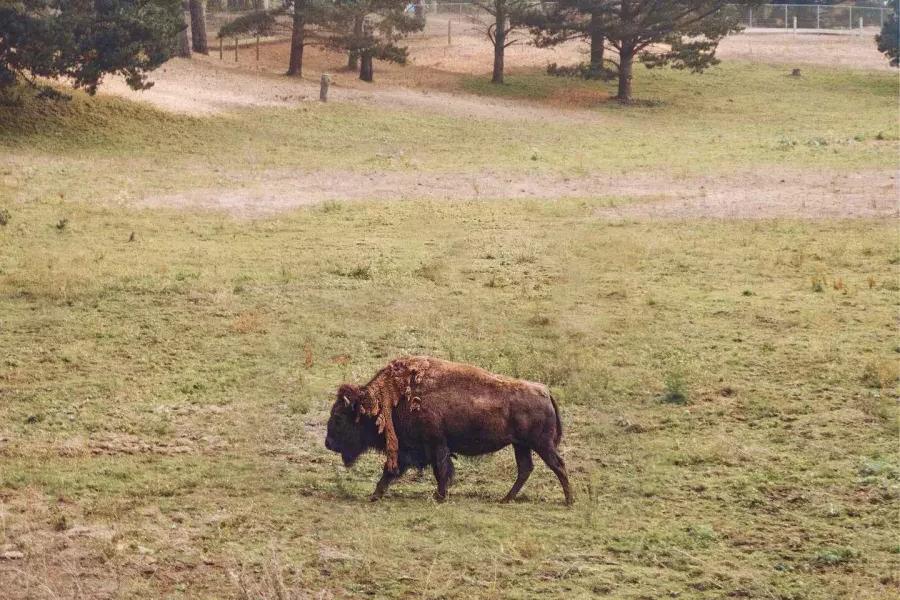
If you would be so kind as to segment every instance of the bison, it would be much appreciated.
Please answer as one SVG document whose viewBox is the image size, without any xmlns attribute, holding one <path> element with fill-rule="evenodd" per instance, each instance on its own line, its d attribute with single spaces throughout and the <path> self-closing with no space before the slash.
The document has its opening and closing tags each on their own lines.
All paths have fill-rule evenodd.
<svg viewBox="0 0 900 600">
<path fill-rule="evenodd" d="M 364 452 L 374 449 L 388 454 L 384 469 L 370 500 L 375 501 L 382 497 L 391 483 L 410 467 L 423 468 L 430 465 L 437 481 L 436 499 L 443 500 L 454 473 L 452 459 L 455 455 L 476 456 L 495 452 L 512 444 L 519 474 L 503 501 L 510 501 L 515 498 L 533 470 L 532 451 L 536 452 L 558 478 L 568 505 L 573 501 L 565 464 L 558 451 L 562 433 L 562 425 L 556 403 L 545 385 L 494 374 L 477 367 L 425 356 L 411 356 L 395 359 L 364 386 L 341 384 L 331 410 L 325 443 L 327 449 L 341 454 L 345 466 L 349 469 Z"/>
</svg>

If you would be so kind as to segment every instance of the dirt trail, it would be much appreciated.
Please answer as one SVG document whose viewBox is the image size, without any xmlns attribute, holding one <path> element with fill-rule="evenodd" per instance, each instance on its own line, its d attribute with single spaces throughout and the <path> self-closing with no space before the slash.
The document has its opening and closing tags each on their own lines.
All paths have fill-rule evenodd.
<svg viewBox="0 0 900 600">
<path fill-rule="evenodd" d="M 894 217 L 898 215 L 896 174 L 886 171 L 870 171 L 839 175 L 816 171 L 774 171 L 763 173 L 748 172 L 730 175 L 677 178 L 658 175 L 618 175 L 600 174 L 572 177 L 549 174 L 508 174 L 485 171 L 474 173 L 389 172 L 365 173 L 346 171 L 291 173 L 268 172 L 257 174 L 255 181 L 243 181 L 241 188 L 203 189 L 177 194 L 144 198 L 145 205 L 222 210 L 244 217 L 267 215 L 325 201 L 429 199 L 475 199 L 518 198 L 553 199 L 579 197 L 631 197 L 642 201 L 597 210 L 598 216 L 614 219 L 684 218 L 757 219 L 774 217 L 825 218 Z"/>
<path fill-rule="evenodd" d="M 151 104 L 161 109 L 196 115 L 208 115 L 239 108 L 279 106 L 296 106 L 301 102 L 318 101 L 319 85 L 306 79 L 293 79 L 267 72 L 258 72 L 219 65 L 217 59 L 198 57 L 190 60 L 174 59 L 153 73 L 154 87 L 140 93 L 129 89 L 122 79 L 111 78 L 104 82 L 101 92 Z M 401 87 L 371 87 L 363 89 L 333 85 L 328 98 L 334 102 L 353 102 L 397 110 L 407 110 L 465 118 L 520 120 L 539 120 L 595 122 L 602 118 L 596 112 L 576 109 L 567 110 L 465 94 L 454 94 L 446 92 L 413 90 Z"/>
</svg>

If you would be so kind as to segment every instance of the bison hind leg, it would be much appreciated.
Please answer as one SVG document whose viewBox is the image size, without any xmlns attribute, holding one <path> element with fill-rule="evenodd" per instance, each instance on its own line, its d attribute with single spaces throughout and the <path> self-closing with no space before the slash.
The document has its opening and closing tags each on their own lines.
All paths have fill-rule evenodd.
<svg viewBox="0 0 900 600">
<path fill-rule="evenodd" d="M 514 449 L 518 472 L 517 478 L 507 495 L 503 498 L 502 502 L 509 502 L 515 499 L 521 489 L 527 481 L 533 469 L 533 463 L 531 449 L 526 446 L 515 444 Z"/>
<path fill-rule="evenodd" d="M 566 504 L 571 505 L 574 500 L 571 489 L 565 464 L 562 458 L 557 451 L 557 449 L 551 445 L 545 445 L 535 449 L 541 458 L 556 475 L 563 489 Z"/>
</svg>

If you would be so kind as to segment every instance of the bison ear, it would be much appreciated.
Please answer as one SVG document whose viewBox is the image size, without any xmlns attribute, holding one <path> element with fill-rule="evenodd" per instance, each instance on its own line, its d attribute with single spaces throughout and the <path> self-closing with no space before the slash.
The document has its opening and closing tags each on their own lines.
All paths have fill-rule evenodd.
<svg viewBox="0 0 900 600">
<path fill-rule="evenodd" d="M 360 392 L 359 388 L 357 386 L 350 384 L 344 384 L 339 387 L 337 394 L 338 399 L 348 408 L 355 408 L 358 403 Z"/>
</svg>

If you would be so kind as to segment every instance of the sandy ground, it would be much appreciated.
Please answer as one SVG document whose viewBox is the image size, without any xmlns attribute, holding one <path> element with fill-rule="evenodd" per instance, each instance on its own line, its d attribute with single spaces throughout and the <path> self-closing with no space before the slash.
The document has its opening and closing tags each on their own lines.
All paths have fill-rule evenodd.
<svg viewBox="0 0 900 600">
<path fill-rule="evenodd" d="M 104 82 L 100 93 L 118 95 L 135 101 L 146 102 L 162 109 L 196 115 L 209 115 L 236 108 L 278 106 L 296 106 L 298 102 L 319 100 L 319 83 L 308 76 L 301 79 L 288 78 L 270 71 L 244 69 L 231 63 L 223 65 L 213 58 L 199 57 L 191 60 L 173 59 L 153 74 L 154 87 L 137 93 L 126 86 L 123 79 L 111 78 Z M 345 77 L 330 88 L 329 97 L 330 102 L 352 102 L 400 110 L 423 111 L 455 117 L 489 119 L 538 120 L 546 118 L 556 120 L 596 121 L 599 117 L 595 113 L 578 109 L 564 110 L 472 95 L 389 86 L 348 86 L 356 83 L 352 77 Z"/>
<path fill-rule="evenodd" d="M 675 218 L 862 217 L 892 217 L 898 215 L 896 171 L 877 170 L 837 176 L 814 170 L 787 172 L 750 172 L 688 179 L 644 174 L 626 177 L 601 174 L 572 178 L 543 174 L 515 175 L 485 171 L 476 173 L 354 172 L 261 173 L 232 187 L 194 191 L 175 195 L 143 198 L 143 204 L 217 209 L 243 216 L 264 215 L 328 200 L 404 199 L 537 198 L 624 196 L 641 198 L 647 201 L 597 211 L 600 216 L 617 219 Z M 218 60 L 218 53 L 189 60 L 173 60 L 154 74 L 155 87 L 139 94 L 115 79 L 106 83 L 101 91 L 150 103 L 163 109 L 205 115 L 242 107 L 296 106 L 298 102 L 318 100 L 318 73 L 326 70 L 335 74 L 330 99 L 334 102 L 351 102 L 397 109 L 482 119 L 598 121 L 602 116 L 585 109 L 562 109 L 441 91 L 451 73 L 477 73 L 491 67 L 487 44 L 475 36 L 457 35 L 449 48 L 445 36 L 421 35 L 412 41 L 414 69 L 380 64 L 378 85 L 360 84 L 351 73 L 340 73 L 342 57 L 313 49 L 307 50 L 307 71 L 303 79 L 289 79 L 279 74 L 286 61 L 286 44 L 263 45 L 259 64 L 253 47 L 241 49 L 240 62 Z M 888 68 L 867 37 L 745 33 L 728 39 L 721 45 L 721 56 L 768 62 L 838 64 L 875 69 Z M 579 60 L 580 45 L 571 44 L 549 51 L 522 45 L 509 48 L 509 68 Z M 396 85 L 409 80 L 416 89 Z"/>
<path fill-rule="evenodd" d="M 717 55 L 724 60 L 731 59 L 739 59 L 773 64 L 798 65 L 820 65 L 883 71 L 889 72 L 892 68 L 882 54 L 877 51 L 873 38 L 877 31 L 867 29 L 863 35 L 851 34 L 830 35 L 826 34 L 787 34 L 770 32 L 757 32 L 753 31 L 727 37 L 720 45 Z"/>
<path fill-rule="evenodd" d="M 684 218 L 749 219 L 788 217 L 809 219 L 824 218 L 893 217 L 898 215 L 896 175 L 885 171 L 858 172 L 851 175 L 837 175 L 811 170 L 774 172 L 769 170 L 764 173 L 750 172 L 724 176 L 710 176 L 676 179 L 663 176 L 597 174 L 584 177 L 568 177 L 546 174 L 514 175 L 484 171 L 477 173 L 359 172 L 258 173 L 253 181 L 242 180 L 240 188 L 204 189 L 178 194 L 144 198 L 143 203 L 150 206 L 169 206 L 223 210 L 242 217 L 271 214 L 325 201 L 343 201 L 409 199 L 446 199 L 450 200 L 512 198 L 554 199 L 588 197 L 630 197 L 645 201 L 597 210 L 597 216 L 613 219 Z"/>
</svg>

